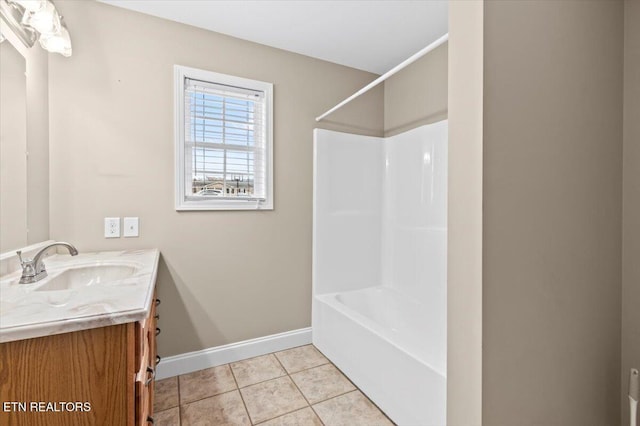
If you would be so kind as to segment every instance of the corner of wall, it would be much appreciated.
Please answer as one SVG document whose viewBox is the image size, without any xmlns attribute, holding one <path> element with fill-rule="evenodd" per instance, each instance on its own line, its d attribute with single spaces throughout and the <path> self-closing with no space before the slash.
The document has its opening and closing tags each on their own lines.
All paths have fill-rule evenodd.
<svg viewBox="0 0 640 426">
<path fill-rule="evenodd" d="M 483 165 L 483 62 L 484 0 L 471 2 L 449 1 L 448 98 L 449 139 L 448 264 L 447 272 L 448 276 L 447 418 L 447 424 L 458 425 L 480 425 L 482 421 L 482 263 L 483 237 L 482 231 Z"/>
</svg>

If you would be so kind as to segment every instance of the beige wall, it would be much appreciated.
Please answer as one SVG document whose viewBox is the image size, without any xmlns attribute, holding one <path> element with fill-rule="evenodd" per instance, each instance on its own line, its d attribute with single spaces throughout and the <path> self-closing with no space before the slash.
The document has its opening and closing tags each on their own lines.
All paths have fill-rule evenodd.
<svg viewBox="0 0 640 426">
<path fill-rule="evenodd" d="M 483 148 L 483 1 L 464 2 L 455 1 L 449 3 L 448 108 L 449 129 L 448 230 L 448 255 L 447 276 L 448 280 L 447 319 L 447 424 L 455 426 L 480 426 L 482 419 L 482 210 Z"/>
<path fill-rule="evenodd" d="M 602 1 L 579 2 L 489 1 L 485 3 L 484 169 L 483 356 L 483 425 L 619 425 L 620 372 L 622 119 L 622 72 L 623 2 Z"/>
<path fill-rule="evenodd" d="M 516 424 L 523 418 L 534 424 L 617 424 L 620 329 L 620 182 L 622 94 L 622 56 L 621 7 L 615 3 L 534 3 L 490 2 L 485 8 L 481 1 L 451 3 L 448 99 L 443 99 L 442 84 L 447 88 L 447 44 L 329 118 L 322 127 L 375 135 L 391 134 L 446 117 L 449 104 L 450 133 L 448 403 L 448 422 L 453 425 Z M 93 2 L 57 1 L 75 40 L 73 58 L 50 56 L 51 154 L 51 238 L 71 240 L 82 250 L 157 247 L 163 252 L 158 285 L 163 300 L 160 351 L 165 356 L 308 326 L 310 317 L 311 201 L 311 129 L 316 125 L 313 118 L 374 78 L 371 74 Z M 275 83 L 275 210 L 271 212 L 174 212 L 172 64 L 176 63 Z M 638 228 L 637 177 L 637 120 L 625 120 L 624 222 L 624 297 L 637 299 L 637 249 L 632 231 Z M 140 216 L 141 238 L 106 240 L 101 236 L 104 216 Z M 637 311 L 629 300 L 623 313 L 623 367 L 637 352 Z M 626 61 L 625 114 L 634 114 L 637 97 L 629 96 L 637 61 Z M 429 95 L 414 102 L 415 111 L 399 101 L 411 84 L 422 84 Z M 483 89 L 485 151 L 483 172 Z M 486 48 L 483 88 L 483 42 Z"/>
<path fill-rule="evenodd" d="M 630 367 L 640 368 L 640 201 L 640 30 L 640 0 L 626 0 L 624 15 L 624 114 L 623 131 L 624 135 L 623 156 L 623 192 L 622 273 L 622 409 L 623 416 L 622 424 L 628 424 L 629 412 L 628 395 L 628 376 Z"/>
<path fill-rule="evenodd" d="M 51 237 L 76 243 L 80 251 L 157 247 L 163 252 L 158 281 L 162 335 L 159 339 L 159 354 L 167 356 L 310 326 L 311 284 L 312 156 L 312 130 L 316 125 L 314 118 L 376 77 L 372 74 L 95 2 L 57 1 L 73 36 L 74 54 L 70 59 L 51 55 L 49 65 L 51 140 Z M 180 64 L 274 83 L 275 210 L 258 212 L 175 212 L 174 203 L 173 64 Z M 325 128 L 377 135 L 383 134 L 383 91 L 382 86 L 350 104 L 322 124 Z M 103 239 L 103 218 L 107 216 L 140 216 L 140 238 Z"/>
<path fill-rule="evenodd" d="M 384 122 L 385 136 L 392 136 L 419 126 L 442 120 L 447 118 L 448 86 L 448 44 L 445 43 L 385 81 L 384 86 Z"/>
</svg>

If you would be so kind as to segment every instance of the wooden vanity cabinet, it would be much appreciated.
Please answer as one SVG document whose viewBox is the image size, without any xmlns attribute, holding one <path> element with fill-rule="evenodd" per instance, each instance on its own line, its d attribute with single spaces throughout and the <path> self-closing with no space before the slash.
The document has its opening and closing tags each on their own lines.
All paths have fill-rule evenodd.
<svg viewBox="0 0 640 426">
<path fill-rule="evenodd" d="M 0 425 L 66 426 L 71 425 L 139 426 L 153 423 L 153 390 L 156 362 L 157 305 L 160 301 L 154 298 L 151 304 L 150 315 L 142 321 L 103 327 L 10 342 L 0 344 Z"/>
</svg>

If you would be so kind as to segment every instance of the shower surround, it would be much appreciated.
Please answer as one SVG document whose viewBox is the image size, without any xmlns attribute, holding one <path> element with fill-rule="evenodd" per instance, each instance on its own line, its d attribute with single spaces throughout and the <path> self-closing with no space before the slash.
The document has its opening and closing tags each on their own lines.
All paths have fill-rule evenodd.
<svg viewBox="0 0 640 426">
<path fill-rule="evenodd" d="M 314 136 L 313 302 L 313 343 L 393 420 L 400 425 L 444 425 L 446 421 L 446 358 L 447 146 L 447 124 L 445 120 L 386 138 L 380 138 L 315 129 Z"/>
</svg>

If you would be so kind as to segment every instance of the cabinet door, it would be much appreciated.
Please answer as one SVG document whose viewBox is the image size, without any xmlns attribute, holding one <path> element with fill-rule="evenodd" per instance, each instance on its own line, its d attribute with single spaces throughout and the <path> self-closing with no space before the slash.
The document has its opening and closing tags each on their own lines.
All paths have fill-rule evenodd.
<svg viewBox="0 0 640 426">
<path fill-rule="evenodd" d="M 132 425 L 134 418 L 134 394 L 131 380 L 134 375 L 133 323 L 129 323 L 0 344 L 0 401 L 26 402 L 26 410 L 0 411 L 0 424 L 45 426 L 88 425 Z M 60 402 L 82 403 L 75 407 L 66 404 L 63 412 Z M 32 401 L 45 403 L 31 408 Z M 86 410 L 85 402 L 91 406 Z"/>
</svg>

